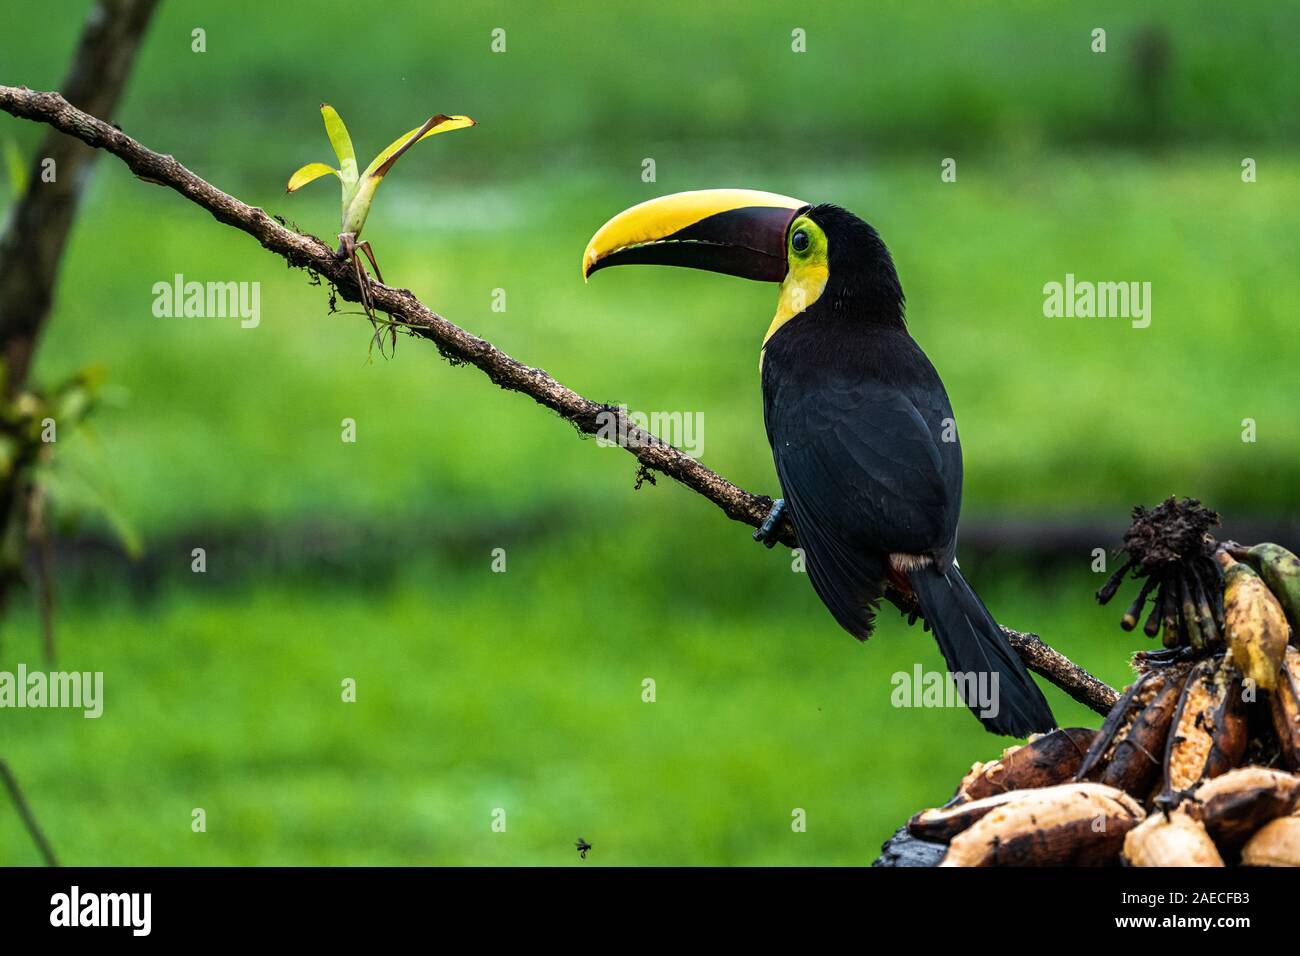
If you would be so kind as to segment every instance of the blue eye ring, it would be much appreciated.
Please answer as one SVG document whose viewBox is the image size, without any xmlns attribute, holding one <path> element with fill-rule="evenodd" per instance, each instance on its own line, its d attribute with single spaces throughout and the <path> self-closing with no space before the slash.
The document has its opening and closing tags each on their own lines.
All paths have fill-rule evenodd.
<svg viewBox="0 0 1300 956">
<path fill-rule="evenodd" d="M 807 231 L 801 228 L 794 232 L 791 239 L 791 246 L 794 251 L 800 253 L 807 251 L 811 244 L 811 239 Z"/>
</svg>

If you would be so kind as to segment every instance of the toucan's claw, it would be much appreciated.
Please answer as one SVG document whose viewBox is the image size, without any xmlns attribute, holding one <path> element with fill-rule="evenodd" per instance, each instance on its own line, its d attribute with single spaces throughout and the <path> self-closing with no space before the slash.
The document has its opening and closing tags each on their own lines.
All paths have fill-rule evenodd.
<svg viewBox="0 0 1300 956">
<path fill-rule="evenodd" d="M 762 543 L 769 549 L 773 548 L 779 539 L 775 532 L 783 516 L 786 508 L 784 498 L 775 500 L 767 516 L 760 527 L 753 534 L 753 539 Z"/>
</svg>

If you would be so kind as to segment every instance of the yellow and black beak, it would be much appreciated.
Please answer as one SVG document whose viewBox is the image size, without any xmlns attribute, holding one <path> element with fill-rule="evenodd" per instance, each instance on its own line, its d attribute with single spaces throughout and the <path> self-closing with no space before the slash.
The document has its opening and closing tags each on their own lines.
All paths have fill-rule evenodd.
<svg viewBox="0 0 1300 956">
<path fill-rule="evenodd" d="M 714 189 L 678 193 L 646 201 L 617 214 L 595 233 L 583 254 L 583 279 L 608 266 L 631 264 L 671 265 L 712 271 L 756 280 L 781 282 L 787 274 L 786 234 L 793 219 L 809 205 L 799 200 L 777 194 L 747 189 Z"/>
</svg>

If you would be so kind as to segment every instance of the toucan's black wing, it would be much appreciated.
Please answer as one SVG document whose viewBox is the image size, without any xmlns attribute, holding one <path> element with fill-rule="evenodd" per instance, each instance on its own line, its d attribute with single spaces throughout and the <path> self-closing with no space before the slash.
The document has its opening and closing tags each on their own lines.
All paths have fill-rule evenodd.
<svg viewBox="0 0 1300 956">
<path fill-rule="evenodd" d="M 888 553 L 931 555 L 945 568 L 952 558 L 961 496 L 961 455 L 946 394 L 934 371 L 911 340 L 907 341 L 924 367 L 891 382 L 858 366 L 852 373 L 824 367 L 813 381 L 792 382 L 776 368 L 764 367 L 765 420 L 779 478 L 814 587 L 842 626 L 863 640 L 871 631 L 875 603 L 881 595 Z"/>
</svg>

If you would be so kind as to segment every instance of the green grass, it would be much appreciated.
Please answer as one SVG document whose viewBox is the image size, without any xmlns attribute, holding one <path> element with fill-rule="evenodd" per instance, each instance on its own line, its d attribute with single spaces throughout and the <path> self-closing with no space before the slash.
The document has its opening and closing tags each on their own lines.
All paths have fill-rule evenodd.
<svg viewBox="0 0 1300 956">
<path fill-rule="evenodd" d="M 861 648 L 836 629 L 806 584 L 698 497 L 667 482 L 634 493 L 632 459 L 594 444 L 524 398 L 500 393 L 472 369 L 450 369 L 429 346 L 403 339 L 394 360 L 367 362 L 364 318 L 326 315 L 325 293 L 195 211 L 108 170 L 71 249 L 58 319 L 49 330 L 39 372 L 49 379 L 91 360 L 106 361 L 121 401 L 98 416 L 99 447 L 68 441 L 63 466 L 102 478 L 148 543 L 236 527 L 271 553 L 286 529 L 318 523 L 342 529 L 428 528 L 429 538 L 395 560 L 410 567 L 391 587 L 359 566 L 332 585 L 245 570 L 242 584 L 213 588 L 187 575 L 188 543 L 148 605 L 121 598 L 104 578 L 64 588 L 63 647 L 69 666 L 107 671 L 109 714 L 99 722 L 48 712 L 7 717 L 5 747 L 65 858 L 84 863 L 567 863 L 579 834 L 597 845 L 591 863 L 862 863 L 911 811 L 943 800 L 970 763 L 1001 749 L 965 713 L 892 709 L 888 674 L 939 662 L 930 639 L 888 616 L 879 637 Z M 942 187 L 922 161 L 879 164 L 868 178 L 841 167 L 740 179 L 811 197 L 832 196 L 874 218 L 892 244 L 908 290 L 912 329 L 944 373 L 965 432 L 968 514 L 1095 512 L 1113 518 L 1171 492 L 1196 494 L 1229 512 L 1293 513 L 1299 474 L 1290 394 L 1259 384 L 1287 380 L 1298 354 L 1285 305 L 1298 294 L 1291 220 L 1300 174 L 1285 165 L 1251 188 L 1237 182 L 1231 155 L 1200 154 L 1154 164 L 1121 155 L 1006 159 Z M 576 257 L 594 224 L 648 191 L 611 176 L 553 173 L 546 183 L 460 193 L 440 218 L 402 214 L 420 193 L 393 181 L 391 214 L 377 213 L 372 235 L 388 273 L 470 328 L 590 395 L 639 408 L 703 412 L 706 463 L 755 491 L 776 490 L 758 408 L 755 347 L 772 309 L 772 289 L 711 276 L 634 269 L 579 282 Z M 1040 629 L 1057 647 L 1120 684 L 1129 640 L 1092 604 L 1084 554 L 1074 581 L 973 578 L 1006 623 Z M 1065 274 L 1153 281 L 1153 326 L 1043 319 L 1041 285 Z M 262 281 L 263 325 L 242 331 L 231 321 L 154 319 L 149 287 L 179 270 L 189 277 Z M 36 660 L 33 619 L 26 611 L 9 624 L 4 663 Z M 333 214 L 332 195 L 271 205 L 313 224 Z M 127 270 L 101 251 L 116 226 L 132 237 Z M 503 227 L 459 228 L 480 204 L 507 211 Z M 9 814 L 0 817 L 15 862 L 35 859 Z M 1261 422 L 1258 444 L 1240 443 L 1239 420 L 1249 414 Z M 1062 720 L 1094 724 L 1097 720 L 1052 694 Z M 507 548 L 508 575 L 488 573 L 490 547 Z M 338 701 L 343 676 L 361 683 L 356 705 Z M 721 181 L 714 168 L 657 190 Z M 640 680 L 657 679 L 658 703 L 640 703 Z M 340 442 L 342 417 L 358 420 L 358 443 Z M 791 808 L 809 812 L 808 833 L 790 832 Z M 190 833 L 189 811 L 208 811 L 208 833 Z M 507 808 L 508 833 L 490 832 L 490 812 Z M 237 555 L 210 552 L 213 581 Z M 504 315 L 488 307 L 496 287 L 508 290 Z M 563 538 L 537 537 L 540 519 Z"/>
<path fill-rule="evenodd" d="M 507 546 L 508 571 L 493 575 L 486 553 L 469 563 L 418 562 L 394 581 L 362 590 L 328 589 L 305 582 L 269 582 L 239 593 L 173 587 L 145 605 L 121 597 L 74 603 L 61 626 L 64 660 L 105 673 L 105 714 L 96 721 L 65 711 L 7 711 L 4 749 L 64 861 L 73 864 L 577 864 L 571 845 L 580 834 L 596 845 L 588 864 L 862 864 L 912 810 L 944 800 L 973 760 L 993 757 L 1002 746 L 962 710 L 892 709 L 890 674 L 941 665 L 931 638 L 887 612 L 877 637 L 859 646 L 836 628 L 784 555 L 752 546 L 742 529 L 719 521 L 698 530 L 699 545 L 690 551 L 655 546 L 677 530 L 650 522 L 630 522 L 594 533 Z M 1012 623 L 1034 623 L 1064 650 L 1114 682 L 1125 680 L 1124 651 L 1136 643 L 1088 598 L 1091 576 L 1076 576 L 1041 593 L 1016 580 L 977 578 L 994 608 L 1016 605 Z M 6 863 L 36 862 L 11 812 L 0 813 L 0 843 Z M 1062 721 L 1096 726 L 1099 719 L 1049 690 Z M 9 640 L 2 661 L 36 658 L 25 638 Z M 357 680 L 357 702 L 341 702 L 340 681 Z M 791 832 L 791 810 L 807 811 L 807 833 Z M 189 829 L 195 806 L 207 811 L 207 833 Z M 508 813 L 504 835 L 489 828 L 496 807 Z M 656 680 L 656 702 L 641 702 L 642 680 Z M 737 578 L 750 582 L 748 598 L 727 586 Z"/>
<path fill-rule="evenodd" d="M 140 58 L 129 102 L 118 117 L 127 130 L 188 162 L 283 178 L 301 163 L 330 156 L 315 107 L 324 99 L 339 108 L 363 152 L 373 152 L 431 112 L 468 113 L 480 120 L 472 162 L 481 178 L 505 166 L 524 171 L 552 161 L 638 163 L 655 155 L 663 168 L 689 161 L 701 141 L 740 144 L 767 164 L 792 155 L 818 157 L 855 149 L 876 154 L 902 149 L 985 151 L 1023 145 L 1096 143 L 1295 144 L 1299 135 L 1289 40 L 1300 27 L 1300 10 L 1293 4 L 1245 0 L 1229 9 L 1211 0 L 1157 0 L 1138 7 L 1118 0 L 1090 4 L 1086 12 L 1025 0 L 993 8 L 973 0 L 934 4 L 830 0 L 794 7 L 769 0 L 639 3 L 632 0 L 557 5 L 392 1 L 376 16 L 344 0 L 316 0 L 308 12 L 271 10 L 255 0 L 237 0 L 200 10 L 181 4 L 162 6 Z M 58 84 L 81 23 L 68 14 L 0 36 L 0 80 L 48 89 Z M 1107 29 L 1107 52 L 1092 53 L 1092 30 Z M 206 53 L 192 53 L 192 30 L 206 30 Z M 792 30 L 806 30 L 806 53 L 792 53 Z M 506 53 L 492 53 L 492 30 L 505 29 Z M 447 152 L 464 166 L 466 145 Z"/>
<path fill-rule="evenodd" d="M 931 639 L 885 612 L 878 637 L 861 647 L 839 631 L 784 554 L 761 550 L 703 499 L 666 481 L 634 492 L 632 459 L 578 438 L 565 422 L 406 338 L 393 359 L 368 360 L 365 318 L 328 314 L 327 291 L 174 194 L 139 182 L 111 157 L 102 160 L 71 240 L 35 377 L 48 383 L 91 362 L 105 363 L 112 388 L 94 419 L 95 441 L 61 433 L 57 459 L 65 507 L 83 478 L 144 536 L 145 569 L 102 557 L 65 567 L 58 583 L 63 664 L 107 673 L 107 714 L 97 721 L 52 711 L 0 713 L 0 755 L 12 763 L 67 863 L 574 863 L 578 835 L 596 844 L 590 863 L 864 863 L 909 812 L 944 799 L 970 764 L 1001 749 L 966 713 L 891 708 L 889 675 L 940 662 Z M 632 203 L 674 190 L 740 184 L 846 205 L 880 228 L 907 290 L 910 328 L 945 377 L 966 446 L 966 517 L 1120 516 L 1172 493 L 1195 495 L 1232 516 L 1288 521 L 1300 505 L 1300 427 L 1295 414 L 1300 182 L 1290 49 L 1297 9 L 1268 3 L 1104 4 L 1084 15 L 1046 4 L 768 5 L 390 5 L 370 24 L 356 5 L 319 2 L 309 17 L 242 1 L 205 8 L 163 5 L 116 121 L 224 189 L 325 237 L 337 227 L 338 194 L 325 184 L 285 197 L 288 172 L 329 155 L 316 104 L 332 101 L 366 154 L 435 110 L 474 114 L 481 126 L 420 146 L 384 184 L 366 230 L 387 276 L 465 327 L 595 399 L 704 416 L 704 463 L 755 492 L 777 490 L 761 424 L 756 351 L 774 308 L 774 288 L 679 270 L 612 270 L 583 285 L 578 256 L 599 223 Z M 1058 574 L 971 561 L 967 572 L 1002 621 L 1030 629 L 1117 685 L 1136 644 L 1089 595 L 1098 583 L 1084 554 Z M 1044 318 L 1042 287 L 1065 277 L 1152 283 L 1153 324 Z M 261 324 L 153 317 L 153 283 L 186 279 L 261 283 Z M 80 23 L 63 15 L 0 34 L 0 82 L 56 87 Z M 17 592 L 4 623 L 0 670 L 39 659 L 31 597 Z M 13 814 L 0 808 L 0 863 L 36 862 Z M 0 138 L 34 156 L 42 129 L 0 116 Z M 1149 94 L 1138 77 L 1162 35 L 1171 55 Z M 1053 691 L 1052 704 L 1066 724 L 1098 721 Z M 351 541 L 313 562 L 314 534 Z M 1109 53 L 1087 53 L 1089 30 L 1108 28 Z M 208 575 L 189 574 L 190 548 L 208 548 Z M 808 30 L 808 54 L 788 53 L 792 28 Z M 509 572 L 489 573 L 491 548 L 506 548 Z M 190 30 L 207 29 L 208 53 L 190 53 Z M 1258 183 L 1240 182 L 1242 157 L 1258 160 Z M 342 678 L 359 680 L 357 703 L 339 701 Z M 940 183 L 939 162 L 956 157 L 958 182 Z M 495 26 L 508 29 L 508 53 L 489 52 Z M 492 808 L 507 808 L 508 833 L 490 832 Z M 208 811 L 208 833 L 189 831 L 192 808 Z M 792 808 L 808 811 L 808 833 L 790 832 Z M 658 702 L 641 703 L 643 678 L 656 678 Z M 356 419 L 358 442 L 340 441 L 342 419 Z M 656 159 L 657 182 L 640 181 L 643 158 Z M 1256 420 L 1258 441 L 1240 441 L 1244 418 Z"/>
</svg>

